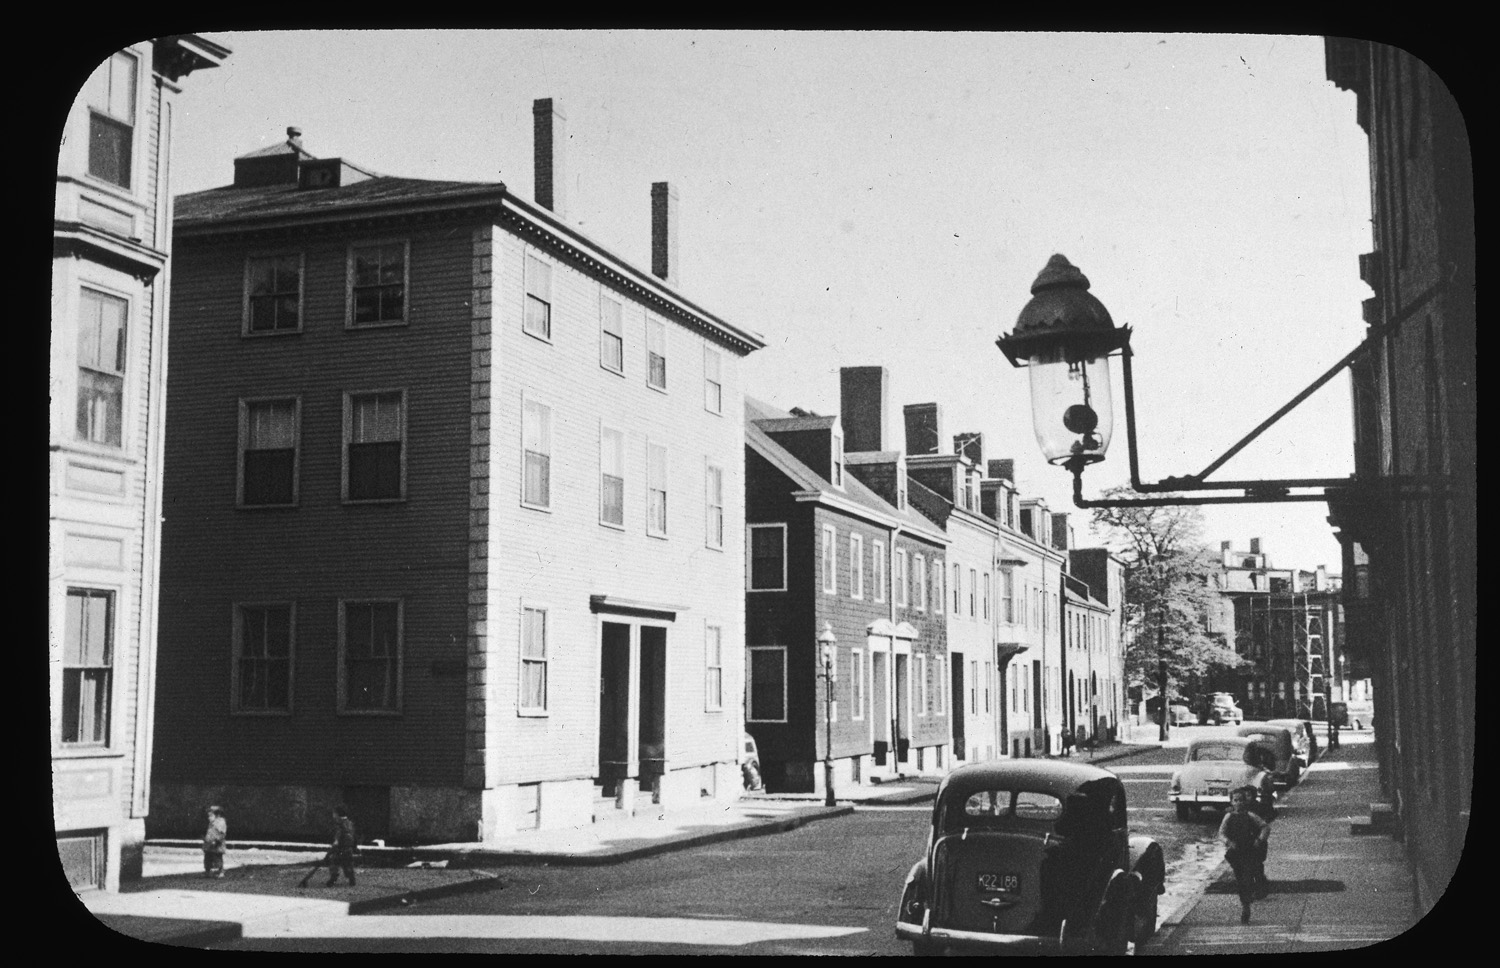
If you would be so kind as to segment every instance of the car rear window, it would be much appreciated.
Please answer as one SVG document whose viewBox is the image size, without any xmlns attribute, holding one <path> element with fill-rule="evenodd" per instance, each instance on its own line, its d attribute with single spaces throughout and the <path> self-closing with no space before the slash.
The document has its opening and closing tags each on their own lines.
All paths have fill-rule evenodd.
<svg viewBox="0 0 1500 968">
<path fill-rule="evenodd" d="M 1220 743 L 1205 743 L 1193 747 L 1189 753 L 1189 761 L 1193 762 L 1212 761 L 1241 761 L 1244 755 L 1242 746 L 1236 744 Z"/>
<path fill-rule="evenodd" d="M 985 790 L 972 793 L 964 803 L 962 817 L 969 821 L 975 818 L 991 818 L 995 820 L 1055 821 L 1062 814 L 1062 802 L 1056 797 L 1045 793 L 1029 791 Z"/>
</svg>

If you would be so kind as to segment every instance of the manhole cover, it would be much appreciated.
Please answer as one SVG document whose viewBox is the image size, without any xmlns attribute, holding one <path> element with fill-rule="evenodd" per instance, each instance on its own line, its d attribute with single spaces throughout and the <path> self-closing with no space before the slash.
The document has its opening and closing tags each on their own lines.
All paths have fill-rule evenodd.
<svg viewBox="0 0 1500 968">
<path fill-rule="evenodd" d="M 1269 885 L 1271 894 L 1296 894 L 1341 892 L 1345 890 L 1344 882 L 1337 880 L 1316 879 L 1284 880 L 1271 879 Z M 1226 876 L 1210 886 L 1206 892 L 1210 894 L 1233 894 L 1238 893 L 1233 876 Z"/>
</svg>

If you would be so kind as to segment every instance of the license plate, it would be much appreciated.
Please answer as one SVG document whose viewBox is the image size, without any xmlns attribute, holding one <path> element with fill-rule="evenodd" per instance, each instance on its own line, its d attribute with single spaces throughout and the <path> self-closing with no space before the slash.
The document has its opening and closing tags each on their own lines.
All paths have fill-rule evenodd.
<svg viewBox="0 0 1500 968">
<path fill-rule="evenodd" d="M 1208 793 L 1212 795 L 1220 795 L 1228 793 L 1229 783 L 1226 781 L 1210 781 L 1208 784 Z"/>
<path fill-rule="evenodd" d="M 1019 874 L 980 873 L 977 877 L 979 891 L 984 892 L 1007 894 L 1016 894 L 1020 892 Z"/>
</svg>

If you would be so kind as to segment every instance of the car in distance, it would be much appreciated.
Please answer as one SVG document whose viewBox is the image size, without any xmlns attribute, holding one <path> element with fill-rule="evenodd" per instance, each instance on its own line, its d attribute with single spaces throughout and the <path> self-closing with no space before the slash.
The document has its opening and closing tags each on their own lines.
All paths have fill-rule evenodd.
<svg viewBox="0 0 1500 968">
<path fill-rule="evenodd" d="M 1243 713 L 1231 694 L 1226 692 L 1215 692 L 1204 697 L 1201 702 L 1198 717 L 1199 724 L 1221 725 L 1227 722 L 1237 725 L 1243 723 Z"/>
<path fill-rule="evenodd" d="M 941 782 L 935 799 L 926 851 L 906 876 L 897 916 L 896 935 L 912 942 L 915 955 L 937 954 L 948 948 L 1009 953 L 1124 953 L 1128 943 L 1143 944 L 1156 930 L 1158 896 L 1165 891 L 1164 851 L 1151 837 L 1129 835 L 1124 786 L 1113 773 L 1086 764 L 1024 758 L 973 764 L 956 768 Z"/>
<path fill-rule="evenodd" d="M 1291 729 L 1286 726 L 1270 723 L 1246 723 L 1237 728 L 1236 735 L 1247 738 L 1259 743 L 1269 751 L 1273 758 L 1269 767 L 1274 785 L 1281 790 L 1295 785 L 1300 779 L 1301 762 L 1297 755 L 1295 740 Z M 1297 730 L 1301 732 L 1301 724 L 1296 722 Z"/>
<path fill-rule="evenodd" d="M 1294 754 L 1299 762 L 1299 773 L 1304 772 L 1317 756 L 1317 740 L 1310 721 L 1294 719 L 1274 719 L 1268 721 L 1268 725 L 1283 726 L 1291 732 Z"/>
<path fill-rule="evenodd" d="M 1368 700 L 1347 701 L 1346 705 L 1347 725 L 1353 729 L 1358 730 L 1373 728 L 1373 717 L 1374 713 L 1373 702 Z"/>
<path fill-rule="evenodd" d="M 1173 775 L 1169 785 L 1168 798 L 1174 805 L 1178 820 L 1196 818 L 1204 807 L 1228 808 L 1231 790 L 1250 785 L 1258 791 L 1255 810 L 1268 821 L 1274 814 L 1274 784 L 1268 765 L 1269 756 L 1264 747 L 1246 737 L 1223 737 L 1219 738 L 1195 738 L 1188 746 L 1183 766 Z"/>
</svg>

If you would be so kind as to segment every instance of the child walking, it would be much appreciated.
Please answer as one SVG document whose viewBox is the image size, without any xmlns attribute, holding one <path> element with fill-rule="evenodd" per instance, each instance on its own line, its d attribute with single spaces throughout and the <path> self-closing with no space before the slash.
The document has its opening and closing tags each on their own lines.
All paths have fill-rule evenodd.
<svg viewBox="0 0 1500 968">
<path fill-rule="evenodd" d="M 1252 812 L 1250 808 L 1257 792 L 1254 787 L 1246 786 L 1232 791 L 1230 807 L 1221 823 L 1219 835 L 1226 848 L 1226 858 L 1234 871 L 1238 893 L 1242 905 L 1241 924 L 1249 924 L 1252 900 L 1266 897 L 1269 892 L 1264 867 L 1271 824 Z"/>
<path fill-rule="evenodd" d="M 203 840 L 204 868 L 204 877 L 220 878 L 224 876 L 223 862 L 227 837 L 227 824 L 220 806 L 211 804 L 206 810 L 208 825 Z"/>
<path fill-rule="evenodd" d="M 353 823 L 343 806 L 335 806 L 331 812 L 336 827 L 335 835 L 328 854 L 328 861 L 330 876 L 326 886 L 335 886 L 341 869 L 351 887 L 357 885 L 354 870 L 354 855 L 357 841 Z"/>
</svg>

